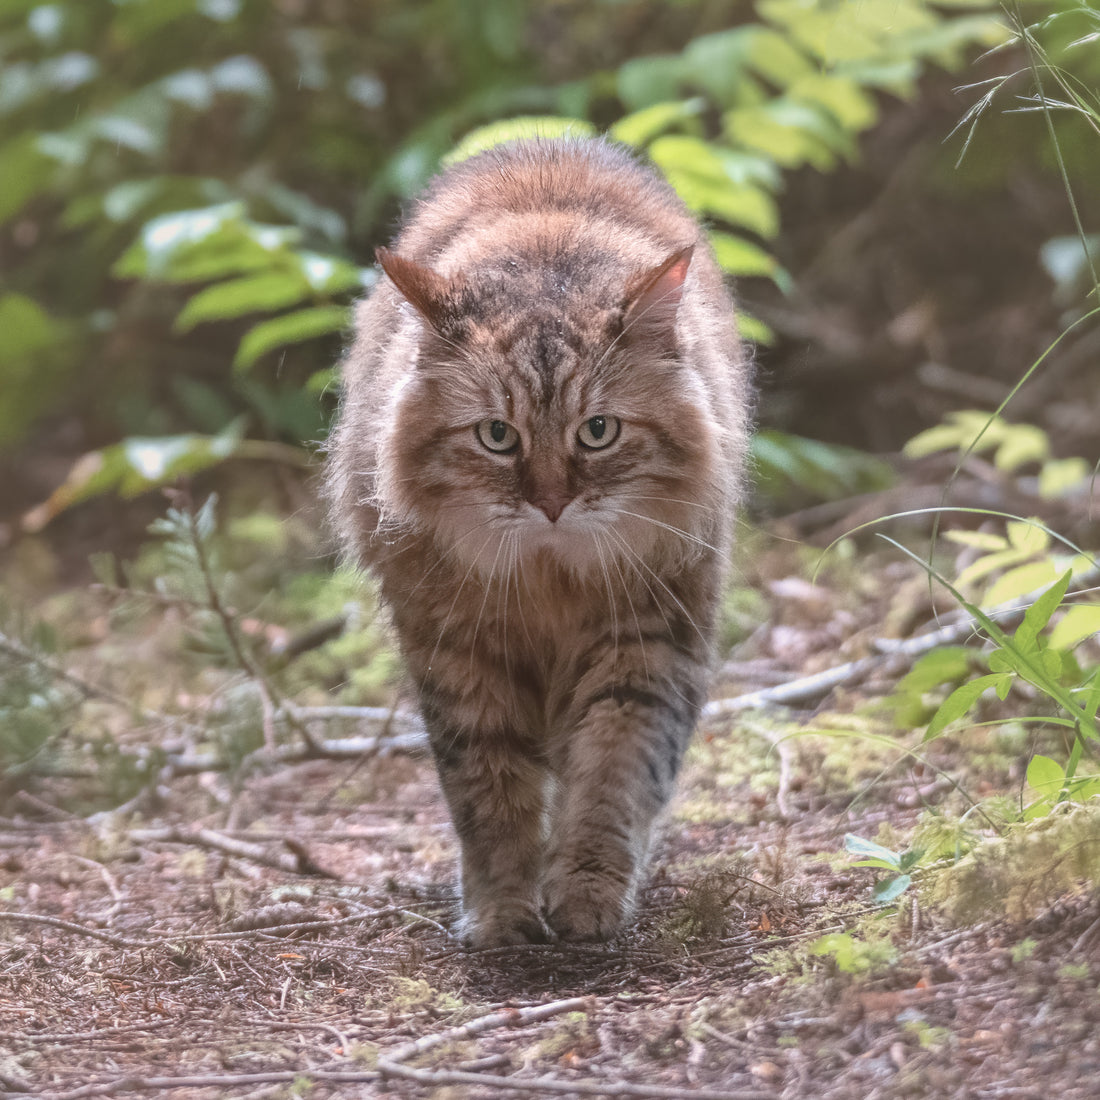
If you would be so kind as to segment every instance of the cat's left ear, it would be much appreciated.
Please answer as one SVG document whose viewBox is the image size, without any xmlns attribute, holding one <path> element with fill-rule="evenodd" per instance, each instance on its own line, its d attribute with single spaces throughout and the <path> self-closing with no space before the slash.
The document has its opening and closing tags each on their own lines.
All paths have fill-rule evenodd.
<svg viewBox="0 0 1100 1100">
<path fill-rule="evenodd" d="M 451 310 L 451 281 L 427 267 L 398 255 L 388 249 L 381 247 L 376 250 L 376 258 L 386 275 L 405 299 L 438 331 L 445 325 Z"/>
<path fill-rule="evenodd" d="M 683 288 L 694 251 L 694 245 L 690 245 L 675 252 L 657 266 L 640 274 L 628 285 L 624 318 L 626 326 L 643 321 L 646 327 L 669 325 L 673 324 L 682 296 Z"/>
</svg>

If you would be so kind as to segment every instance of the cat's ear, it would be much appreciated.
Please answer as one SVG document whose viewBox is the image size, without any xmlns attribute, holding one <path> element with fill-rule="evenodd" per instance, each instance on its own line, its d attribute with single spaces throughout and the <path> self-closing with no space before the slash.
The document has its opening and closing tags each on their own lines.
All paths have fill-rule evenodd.
<svg viewBox="0 0 1100 1100">
<path fill-rule="evenodd" d="M 694 245 L 690 245 L 675 252 L 655 267 L 641 273 L 628 285 L 624 318 L 626 326 L 642 321 L 646 327 L 670 325 L 674 322 L 693 254 Z"/>
<path fill-rule="evenodd" d="M 437 330 L 443 325 L 449 312 L 451 285 L 450 281 L 427 267 L 400 256 L 386 248 L 381 247 L 376 250 L 376 258 L 386 275 L 405 299 Z"/>
</svg>

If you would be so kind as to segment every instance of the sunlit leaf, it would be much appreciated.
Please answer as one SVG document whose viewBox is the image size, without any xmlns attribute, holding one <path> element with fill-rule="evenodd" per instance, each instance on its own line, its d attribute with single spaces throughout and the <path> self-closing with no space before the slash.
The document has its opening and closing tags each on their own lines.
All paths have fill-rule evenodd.
<svg viewBox="0 0 1100 1100">
<path fill-rule="evenodd" d="M 851 854 L 867 859 L 877 860 L 881 865 L 890 869 L 896 869 L 899 865 L 899 854 L 877 843 L 850 833 L 845 835 L 844 842 L 845 850 Z"/>
<path fill-rule="evenodd" d="M 733 181 L 721 158 L 705 141 L 684 135 L 667 135 L 654 140 L 649 149 L 649 154 L 687 204 L 698 212 L 719 217 L 732 224 L 743 226 L 765 237 L 774 236 L 778 229 L 778 208 L 772 196 L 758 187 Z"/>
<path fill-rule="evenodd" d="M 1065 773 L 1063 768 L 1052 758 L 1036 753 L 1032 758 L 1027 767 L 1026 778 L 1028 785 L 1039 794 L 1047 795 L 1056 794 L 1061 788 L 1065 780 Z"/>
<path fill-rule="evenodd" d="M 828 111 L 838 123 L 849 132 L 857 133 L 872 126 L 878 118 L 878 109 L 874 99 L 854 80 L 842 77 L 835 73 L 814 73 L 801 77 L 791 85 L 787 95 L 793 100 L 813 104 Z"/>
<path fill-rule="evenodd" d="M 687 123 L 694 122 L 706 107 L 706 101 L 699 97 L 689 99 L 659 103 L 628 114 L 616 122 L 609 131 L 609 135 L 617 141 L 636 146 L 644 146 L 661 134 Z"/>
<path fill-rule="evenodd" d="M 222 92 L 242 94 L 261 99 L 269 97 L 273 91 L 273 85 L 271 79 L 263 65 L 255 58 L 247 55 L 240 55 L 226 59 L 209 70 L 209 78 L 215 89 Z"/>
<path fill-rule="evenodd" d="M 278 348 L 342 331 L 348 324 L 349 316 L 347 308 L 336 306 L 325 306 L 301 310 L 255 325 L 242 339 L 233 363 L 234 370 L 241 371 L 249 369 L 262 356 Z"/>
<path fill-rule="evenodd" d="M 1053 628 L 1050 635 L 1050 645 L 1055 648 L 1064 650 L 1072 648 L 1087 638 L 1100 634 L 1100 605 L 1096 604 L 1070 606 L 1059 621 Z"/>
<path fill-rule="evenodd" d="M 1040 428 L 1026 424 L 1013 424 L 1007 432 L 994 457 L 994 464 L 1000 470 L 1013 471 L 1030 462 L 1042 462 L 1049 454 L 1049 441 L 1046 433 Z"/>
<path fill-rule="evenodd" d="M 132 497 L 175 480 L 179 477 L 196 473 L 219 463 L 236 452 L 241 444 L 241 423 L 236 421 L 216 436 L 185 435 L 151 438 L 132 438 L 107 448 L 86 454 L 75 463 L 64 482 L 41 504 L 22 517 L 22 528 L 29 532 L 38 531 L 64 510 L 76 504 L 107 492 L 116 492 L 125 497 Z"/>
<path fill-rule="evenodd" d="M 1077 490 L 1090 476 L 1092 467 L 1082 458 L 1050 459 L 1042 464 L 1039 474 L 1039 495 L 1045 499 L 1055 499 Z"/>
<path fill-rule="evenodd" d="M 1014 643 L 1023 649 L 1030 650 L 1035 646 L 1039 634 L 1048 624 L 1064 598 L 1073 573 L 1067 569 L 1060 579 L 1038 597 L 1028 609 L 1014 636 Z"/>
<path fill-rule="evenodd" d="M 1038 561 L 1030 562 L 1007 571 L 992 584 L 985 594 L 981 602 L 985 607 L 994 607 L 1016 600 L 1050 584 L 1059 576 L 1059 569 L 1055 562 L 1049 559 L 1045 559 Z"/>
<path fill-rule="evenodd" d="M 719 264 L 727 273 L 739 276 L 768 276 L 778 280 L 779 267 L 775 258 L 756 245 L 744 238 L 716 231 L 710 234 L 710 240 Z M 784 281 L 789 285 L 789 275 Z"/>
<path fill-rule="evenodd" d="M 595 136 L 596 130 L 592 124 L 582 120 L 555 116 L 529 116 L 508 119 L 478 128 L 465 135 L 443 160 L 444 165 L 456 163 L 507 141 L 536 138 L 555 138 L 567 136 L 584 137 Z"/>
<path fill-rule="evenodd" d="M 311 296 L 311 288 L 306 280 L 293 271 L 272 271 L 217 283 L 199 292 L 190 299 L 176 319 L 174 327 L 177 332 L 187 332 L 202 322 L 232 319 L 256 312 L 273 312 L 299 303 Z"/>
</svg>

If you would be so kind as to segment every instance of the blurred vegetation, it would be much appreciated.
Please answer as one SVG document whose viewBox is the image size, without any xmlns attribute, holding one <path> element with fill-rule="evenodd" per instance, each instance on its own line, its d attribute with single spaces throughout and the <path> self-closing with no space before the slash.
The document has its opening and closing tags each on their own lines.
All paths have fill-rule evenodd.
<svg viewBox="0 0 1100 1100">
<path fill-rule="evenodd" d="M 112 488 L 130 494 L 237 454 L 245 438 L 296 444 L 320 440 L 332 408 L 332 369 L 346 328 L 348 302 L 373 282 L 372 248 L 389 237 L 402 203 L 419 190 L 451 149 L 494 141 L 497 119 L 533 116 L 544 130 L 572 119 L 643 149 L 711 226 L 718 257 L 731 275 L 791 291 L 798 274 L 784 270 L 771 247 L 779 231 L 781 192 L 792 171 L 827 171 L 858 157 L 858 141 L 891 97 L 913 97 L 930 66 L 958 67 L 980 50 L 1006 42 L 1011 33 L 997 5 L 885 0 L 833 4 L 801 0 L 679 0 L 550 0 L 416 3 L 278 0 L 1 0 L 0 13 L 0 352 L 0 452 L 18 446 L 43 420 L 76 417 L 86 447 L 129 440 L 84 462 L 31 526 L 86 495 Z M 1067 46 L 1095 27 L 1095 12 L 1073 4 L 1042 30 L 1052 56 L 1072 56 L 1074 79 L 1087 86 L 1099 52 Z M 776 486 L 793 471 L 819 469 L 821 456 L 771 438 L 760 457 L 768 485 Z M 881 470 L 861 470 L 837 451 L 835 484 L 847 489 L 880 485 Z M 1079 241 L 1049 253 L 1065 281 L 1075 278 Z M 767 342 L 768 327 L 747 314 L 746 334 Z M 1002 83 L 984 90 L 974 115 L 1006 91 Z"/>
</svg>

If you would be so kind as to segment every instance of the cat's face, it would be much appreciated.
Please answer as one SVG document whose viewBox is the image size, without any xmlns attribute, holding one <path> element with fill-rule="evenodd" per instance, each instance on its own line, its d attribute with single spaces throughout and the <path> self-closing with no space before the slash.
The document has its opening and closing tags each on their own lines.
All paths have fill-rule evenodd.
<svg viewBox="0 0 1100 1100">
<path fill-rule="evenodd" d="M 687 266 L 685 260 L 670 284 L 666 273 L 648 272 L 655 285 L 621 289 L 624 305 L 576 310 L 548 300 L 518 310 L 498 286 L 464 283 L 447 316 L 436 310 L 436 324 L 423 325 L 417 362 L 397 394 L 383 447 L 378 489 L 384 513 L 432 534 L 439 544 L 484 575 L 507 575 L 522 560 L 544 555 L 579 574 L 614 571 L 693 550 L 707 525 L 709 492 L 718 462 L 716 433 L 699 380 L 677 357 L 672 327 Z"/>
</svg>

